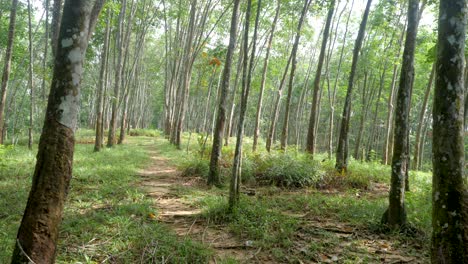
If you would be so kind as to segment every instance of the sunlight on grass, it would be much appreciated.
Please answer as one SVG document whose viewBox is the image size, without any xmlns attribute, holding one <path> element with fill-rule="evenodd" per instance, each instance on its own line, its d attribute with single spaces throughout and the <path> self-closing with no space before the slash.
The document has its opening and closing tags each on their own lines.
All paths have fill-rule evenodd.
<svg viewBox="0 0 468 264">
<path fill-rule="evenodd" d="M 130 137 L 127 144 L 110 149 L 106 148 L 97 153 L 93 152 L 93 144 L 76 145 L 74 160 L 74 169 L 69 196 L 65 207 L 58 248 L 57 263 L 74 263 L 78 261 L 85 263 L 91 263 L 105 261 L 127 263 L 159 261 L 164 258 L 169 263 L 206 263 L 212 253 L 203 246 L 189 240 L 181 241 L 169 230 L 147 216 L 151 213 L 155 213 L 154 201 L 147 197 L 138 187 L 138 170 L 144 167 L 150 162 L 148 150 L 154 147 L 154 139 L 147 137 Z M 0 263 L 8 263 L 12 251 L 16 234 L 26 202 L 34 167 L 36 150 L 30 151 L 22 146 L 17 146 L 5 152 L 0 161 L 0 198 L 2 202 L 0 217 Z M 91 131 L 80 131 L 77 136 L 81 140 L 93 137 Z"/>
</svg>

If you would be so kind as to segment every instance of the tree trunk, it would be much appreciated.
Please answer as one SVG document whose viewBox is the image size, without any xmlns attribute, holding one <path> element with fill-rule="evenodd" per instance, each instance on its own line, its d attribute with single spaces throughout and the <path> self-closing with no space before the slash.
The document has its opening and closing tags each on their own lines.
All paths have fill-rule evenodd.
<svg viewBox="0 0 468 264">
<path fill-rule="evenodd" d="M 318 95 L 320 87 L 320 82 L 322 71 L 323 64 L 325 57 L 326 50 L 329 32 L 330 32 L 331 22 L 333 16 L 335 4 L 334 0 L 331 1 L 328 13 L 326 23 L 324 30 L 321 49 L 319 57 L 318 62 L 313 88 L 313 97 L 310 115 L 308 132 L 307 137 L 306 151 L 310 153 L 313 159 L 315 148 L 315 144 L 317 136 L 316 133 L 316 122 L 318 118 L 317 112 L 318 110 Z"/>
<path fill-rule="evenodd" d="M 391 180 L 391 184 L 389 196 L 389 206 L 382 219 L 382 223 L 387 225 L 392 228 L 398 228 L 406 226 L 406 212 L 404 200 L 405 198 L 405 181 L 408 170 L 409 154 L 409 119 L 412 89 L 414 78 L 414 57 L 418 24 L 418 16 L 419 0 L 410 0 L 408 4 L 408 23 L 399 84 L 399 88 L 397 94 L 397 111 L 395 115 L 394 150 L 392 161 Z"/>
<path fill-rule="evenodd" d="M 465 0 L 440 0 L 436 70 L 436 74 L 433 117 L 433 167 L 432 224 L 433 230 L 432 234 L 431 257 L 432 263 L 445 263 L 449 264 L 462 263 L 468 263 L 468 193 L 466 185 L 466 175 L 464 171 L 465 162 L 463 121 L 464 79 L 464 59 L 467 11 Z"/>
<path fill-rule="evenodd" d="M 229 209 L 232 211 L 239 201 L 239 197 L 241 176 L 242 152 L 243 137 L 244 131 L 244 123 L 250 89 L 250 87 L 255 59 L 256 45 L 261 8 L 261 1 L 258 1 L 257 12 L 255 23 L 254 32 L 252 40 L 252 47 L 249 64 L 247 66 L 248 58 L 248 41 L 250 21 L 250 16 L 252 0 L 248 0 L 247 5 L 247 9 L 245 18 L 244 39 L 244 53 L 242 86 L 241 101 L 241 105 L 238 124 L 237 125 L 237 132 L 236 145 L 233 164 L 231 182 L 230 181 L 229 204 Z"/>
<path fill-rule="evenodd" d="M 333 147 L 334 128 L 334 121 L 335 109 L 336 97 L 338 81 L 341 71 L 343 58 L 344 54 L 344 50 L 346 46 L 346 37 L 348 33 L 349 29 L 349 23 L 352 10 L 354 6 L 354 0 L 352 0 L 350 9 L 349 10 L 346 23 L 345 30 L 342 41 L 342 45 L 339 58 L 338 67 L 333 87 L 333 91 L 331 95 L 329 93 L 330 105 L 330 112 L 331 112 L 329 120 L 329 129 L 330 133 L 328 141 L 328 156 L 331 160 L 332 157 Z M 327 79 L 330 78 L 328 74 Z"/>
<path fill-rule="evenodd" d="M 276 123 L 277 123 L 280 110 L 280 103 L 282 95 L 282 91 L 284 86 L 285 78 L 286 80 L 288 70 L 293 56 L 289 56 L 289 57 L 280 85 L 278 89 L 274 106 L 273 115 L 271 119 L 271 122 L 266 142 L 266 148 L 269 153 L 271 150 L 271 146 L 273 145 L 274 141 L 275 134 L 276 128 Z"/>
<path fill-rule="evenodd" d="M 414 152 L 414 159 L 412 165 L 412 169 L 415 170 L 419 169 L 421 164 L 420 165 L 419 154 L 421 147 L 421 139 L 424 122 L 424 118 L 426 113 L 427 107 L 428 102 L 431 89 L 433 82 L 435 71 L 435 65 L 433 65 L 432 68 L 428 84 L 426 88 L 426 89 L 420 112 L 417 130 L 415 143 L 414 146 L 415 147 Z"/>
<path fill-rule="evenodd" d="M 187 36 L 185 44 L 184 59 L 184 69 L 182 81 L 180 89 L 179 103 L 179 107 L 176 126 L 175 137 L 175 144 L 178 149 L 182 148 L 181 147 L 181 140 L 186 109 L 188 100 L 192 69 L 193 62 L 193 58 L 192 53 L 194 36 L 197 0 L 192 0 L 191 3 L 190 15 L 190 19 Z"/>
<path fill-rule="evenodd" d="M 289 117 L 291 100 L 295 73 L 297 65 L 297 61 L 296 57 L 300 38 L 301 34 L 301 29 L 303 24 L 304 18 L 307 13 L 311 0 L 305 0 L 303 9 L 297 26 L 296 33 L 295 41 L 293 47 L 291 55 L 291 71 L 289 76 L 288 91 L 286 102 L 285 114 L 282 132 L 281 139 L 281 149 L 284 150 L 286 149 L 288 139 L 289 121 Z"/>
<path fill-rule="evenodd" d="M 28 139 L 28 149 L 32 151 L 33 141 L 33 125 L 34 119 L 33 121 L 34 109 L 34 95 L 33 72 L 33 48 L 32 29 L 31 14 L 32 10 L 31 5 L 31 0 L 27 0 L 28 8 L 28 28 L 29 50 L 29 73 L 28 84 L 30 92 L 30 107 L 29 116 Z"/>
<path fill-rule="evenodd" d="M 219 173 L 219 160 L 221 156 L 222 144 L 224 129 L 226 118 L 226 110 L 227 104 L 226 99 L 229 93 L 231 68 L 234 50 L 236 45 L 237 29 L 240 0 L 235 0 L 234 3 L 231 21 L 230 38 L 225 64 L 223 71 L 218 110 L 215 129 L 213 135 L 213 141 L 208 178 L 207 183 L 210 186 L 215 185 L 219 186 L 221 183 Z"/>
<path fill-rule="evenodd" d="M 16 13 L 18 4 L 18 0 L 12 0 L 12 4 L 10 14 L 9 29 L 8 34 L 7 47 L 5 53 L 4 66 L 1 85 L 0 104 L 0 144 L 4 144 L 4 139 L 6 131 L 5 130 L 5 119 L 4 115 L 6 102 L 7 91 L 8 87 L 8 83 L 10 75 L 11 61 L 13 50 L 13 46 L 15 31 L 16 17 Z"/>
<path fill-rule="evenodd" d="M 48 56 L 49 42 L 49 36 L 50 38 L 49 29 L 49 14 L 50 0 L 46 0 L 45 7 L 45 37 L 44 46 L 45 44 L 44 51 L 44 55 L 42 64 L 43 76 L 41 86 L 41 98 L 44 102 L 47 98 L 46 79 L 46 74 L 48 66 L 47 65 Z"/>
<path fill-rule="evenodd" d="M 54 0 L 53 8 L 52 13 L 52 25 L 51 29 L 52 37 L 51 43 L 52 41 L 52 48 L 53 56 L 56 57 L 57 53 L 58 44 L 59 38 L 60 28 L 62 17 L 62 10 L 63 0 Z"/>
<path fill-rule="evenodd" d="M 116 142 L 116 129 L 117 125 L 118 103 L 120 97 L 121 83 L 123 64 L 123 49 L 124 45 L 123 34 L 124 21 L 126 10 L 126 0 L 122 0 L 121 7 L 119 14 L 119 20 L 116 35 L 117 59 L 117 63 L 115 69 L 115 75 L 114 92 L 112 100 L 112 107 L 110 124 L 109 128 L 108 137 L 107 147 L 112 147 Z"/>
<path fill-rule="evenodd" d="M 365 33 L 370 7 L 372 0 L 368 0 L 367 3 L 356 40 L 353 52 L 352 66 L 351 67 L 348 83 L 348 88 L 347 92 L 342 116 L 340 132 L 338 143 L 336 158 L 336 163 L 335 167 L 338 171 L 342 172 L 346 172 L 348 163 L 348 140 L 349 126 L 351 111 L 351 103 L 352 95 L 354 84 L 354 80 L 360 51 Z"/>
<path fill-rule="evenodd" d="M 253 142 L 253 152 L 255 152 L 257 148 L 258 142 L 258 138 L 260 134 L 260 124 L 262 112 L 262 108 L 264 91 L 267 74 L 269 60 L 272 43 L 279 15 L 281 1 L 277 0 L 277 6 L 274 19 L 272 24 L 270 36 L 268 40 L 267 48 L 263 67 L 262 76 L 259 95 L 257 106 L 257 110 L 255 124 Z"/>
<path fill-rule="evenodd" d="M 105 79 L 106 75 L 109 40 L 110 40 L 110 11 L 108 8 L 108 14 L 107 14 L 105 35 L 104 44 L 101 56 L 101 66 L 99 78 L 98 89 L 98 95 L 96 105 L 96 131 L 94 151 L 96 152 L 100 151 L 101 147 L 103 144 L 102 140 L 103 130 L 102 122 L 103 116 L 104 86 L 107 84 Z"/>
<path fill-rule="evenodd" d="M 67 0 L 64 9 L 65 13 L 60 34 L 60 43 L 55 61 L 54 72 L 43 131 L 40 141 L 35 170 L 27 204 L 18 233 L 11 263 L 54 263 L 57 241 L 59 234 L 59 227 L 72 173 L 74 145 L 74 132 L 77 126 L 78 119 L 80 88 L 83 75 L 83 62 L 86 50 L 100 10 L 104 1 L 71 1 Z"/>
</svg>

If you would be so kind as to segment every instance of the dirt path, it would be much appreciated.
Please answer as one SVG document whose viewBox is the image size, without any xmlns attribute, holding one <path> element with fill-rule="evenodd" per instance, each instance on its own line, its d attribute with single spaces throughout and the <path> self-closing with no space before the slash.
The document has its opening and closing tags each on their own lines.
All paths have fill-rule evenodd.
<svg viewBox="0 0 468 264">
<path fill-rule="evenodd" d="M 186 195 L 180 194 L 181 186 L 186 191 L 202 192 L 207 191 L 201 179 L 182 177 L 176 167 L 172 165 L 171 161 L 156 151 L 150 151 L 152 162 L 150 166 L 140 172 L 142 186 L 149 196 L 153 197 L 158 210 L 157 220 L 165 224 L 174 231 L 181 238 L 188 237 L 210 247 L 214 252 L 214 256 L 210 263 L 216 263 L 231 258 L 243 263 L 277 263 L 267 249 L 249 247 L 247 241 L 242 241 L 237 237 L 229 232 L 227 226 L 211 224 L 200 216 L 201 212 L 196 199 L 187 199 Z M 358 229 L 354 226 L 318 216 L 311 216 L 307 214 L 297 216 L 302 224 L 292 240 L 293 244 L 289 250 L 296 256 L 308 255 L 311 243 L 328 244 L 328 248 L 324 248 L 315 254 L 314 261 L 305 263 L 342 263 L 337 256 L 343 255 L 343 250 L 348 251 L 347 255 L 355 256 L 362 260 L 373 255 L 373 259 L 363 263 L 423 263 L 424 260 L 408 254 L 412 249 L 404 245 L 396 245 L 395 241 L 390 240 L 385 236 L 374 234 Z M 300 261 L 294 263 L 304 263 Z M 376 256 L 379 260 L 375 261 Z"/>
<path fill-rule="evenodd" d="M 199 241 L 211 248 L 215 253 L 211 263 L 216 263 L 223 259 L 232 258 L 245 263 L 254 263 L 259 261 L 255 259 L 259 251 L 255 248 L 247 247 L 245 242 L 240 241 L 234 235 L 229 233 L 226 226 L 212 225 L 200 217 L 201 210 L 194 205 L 196 201 L 188 201 L 177 194 L 177 187 L 182 186 L 197 188 L 197 179 L 180 177 L 180 172 L 171 164 L 169 159 L 163 157 L 157 151 L 150 151 L 152 163 L 148 168 L 143 170 L 139 173 L 142 178 L 141 185 L 148 194 L 155 199 L 155 204 L 158 209 L 157 220 L 166 224 L 181 237 L 189 237 L 194 240 Z"/>
</svg>

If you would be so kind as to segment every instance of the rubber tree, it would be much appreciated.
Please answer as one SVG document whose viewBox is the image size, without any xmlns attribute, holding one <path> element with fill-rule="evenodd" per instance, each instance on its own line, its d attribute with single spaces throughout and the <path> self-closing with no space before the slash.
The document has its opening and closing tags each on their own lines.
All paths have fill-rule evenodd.
<svg viewBox="0 0 468 264">
<path fill-rule="evenodd" d="M 108 14 L 107 12 L 105 35 L 103 49 L 101 55 L 101 66 L 99 76 L 98 88 L 96 102 L 96 117 L 95 142 L 94 151 L 99 152 L 103 144 L 102 140 L 103 138 L 103 132 L 104 134 L 102 120 L 103 116 L 104 94 L 105 87 L 103 87 L 107 85 L 106 75 L 108 58 L 108 54 L 110 38 L 110 25 L 111 13 L 110 9 L 107 9 Z"/>
<path fill-rule="evenodd" d="M 252 150 L 255 152 L 257 148 L 259 135 L 260 135 L 260 122 L 262 114 L 262 110 L 264 90 L 266 81 L 271 48 L 276 27 L 279 16 L 281 1 L 277 0 L 277 6 L 274 19 L 272 23 L 270 35 L 268 41 L 266 53 L 263 66 L 261 83 L 260 86 L 259 96 L 257 104 L 257 110 L 256 115 Z"/>
<path fill-rule="evenodd" d="M 59 43 L 55 60 L 52 83 L 43 130 L 40 140 L 33 180 L 26 207 L 18 232 L 12 258 L 12 263 L 54 263 L 60 224 L 72 174 L 74 146 L 75 142 L 74 136 L 77 125 L 80 102 L 80 91 L 83 74 L 85 54 L 86 50 L 104 0 L 66 0 L 64 7 L 64 13 L 59 36 Z"/>
<path fill-rule="evenodd" d="M 316 130 L 316 126 L 318 105 L 318 96 L 320 87 L 320 83 L 322 72 L 323 62 L 324 62 L 327 44 L 329 34 L 335 5 L 335 0 L 332 0 L 328 11 L 325 28 L 324 29 L 321 50 L 319 56 L 316 73 L 313 86 L 313 98 L 310 115 L 309 123 L 309 127 L 307 137 L 306 151 L 313 155 L 314 153 L 314 148 L 317 135 L 315 134 Z M 332 133 L 332 131 L 329 132 Z"/>
<path fill-rule="evenodd" d="M 304 4 L 299 21 L 297 26 L 295 39 L 294 42 L 291 54 L 291 69 L 289 77 L 288 88 L 288 92 L 286 100 L 286 104 L 284 120 L 282 129 L 281 140 L 281 150 L 285 150 L 287 145 L 289 125 L 289 119 L 291 103 L 292 93 L 295 75 L 296 70 L 297 66 L 297 52 L 299 44 L 303 22 L 309 8 L 311 1 L 309 0 L 305 0 Z"/>
<path fill-rule="evenodd" d="M 336 157 L 336 163 L 335 167 L 338 171 L 345 172 L 347 168 L 348 158 L 348 141 L 349 125 L 351 114 L 351 104 L 352 96 L 354 85 L 354 81 L 356 73 L 359 56 L 363 41 L 371 4 L 372 0 L 368 0 L 359 29 L 353 51 L 353 57 L 348 82 L 348 87 L 345 102 L 341 119 L 341 124 L 337 150 Z"/>
<path fill-rule="evenodd" d="M 8 35 L 7 45 L 5 53 L 3 73 L 2 76 L 0 92 L 0 144 L 3 144 L 4 138 L 4 129 L 5 119 L 4 115 L 6 102 L 6 98 L 8 87 L 8 83 L 10 74 L 11 62 L 13 50 L 13 46 L 15 31 L 16 17 L 16 13 L 18 4 L 18 0 L 12 0 L 12 4 L 10 13 L 10 17 Z"/>
<path fill-rule="evenodd" d="M 468 263 L 468 195 L 466 177 L 464 170 L 465 163 L 463 122 L 464 110 L 464 70 L 465 64 L 464 57 L 466 30 L 467 4 L 465 0 L 441 0 L 439 14 L 434 103 L 433 110 L 433 145 L 432 149 L 433 157 L 432 222 L 432 234 L 431 257 L 432 263 L 445 263 L 449 264 L 462 263 Z"/>
<path fill-rule="evenodd" d="M 405 191 L 405 181 L 409 168 L 409 140 L 410 120 L 409 120 L 412 90 L 414 78 L 414 56 L 415 52 L 418 23 L 418 18 L 419 0 L 409 0 L 408 5 L 408 19 L 405 43 L 397 96 L 395 119 L 393 154 L 391 166 L 391 183 L 389 195 L 389 206 L 382 218 L 382 223 L 387 225 L 392 228 L 399 228 L 406 226 Z"/>
<path fill-rule="evenodd" d="M 239 120 L 237 126 L 237 131 L 236 146 L 234 156 L 229 195 L 229 209 L 231 210 L 239 203 L 239 193 L 241 177 L 242 151 L 243 144 L 244 126 L 245 117 L 247 109 L 247 103 L 249 95 L 252 76 L 255 59 L 256 45 L 261 7 L 261 1 L 258 2 L 253 38 L 252 36 L 252 46 L 250 58 L 248 56 L 250 17 L 252 0 L 247 0 L 247 8 L 245 17 L 244 32 L 244 51 L 242 79 L 241 105 L 240 107 Z"/>
<path fill-rule="evenodd" d="M 208 180 L 208 185 L 221 185 L 219 174 L 219 161 L 221 154 L 222 144 L 226 119 L 227 98 L 229 93 L 231 70 L 233 56 L 236 44 L 237 32 L 237 27 L 238 21 L 240 0 L 235 0 L 234 2 L 230 28 L 230 38 L 226 58 L 225 65 L 223 70 L 217 117 L 215 128 L 213 135 L 213 143 L 210 161 Z"/>
</svg>

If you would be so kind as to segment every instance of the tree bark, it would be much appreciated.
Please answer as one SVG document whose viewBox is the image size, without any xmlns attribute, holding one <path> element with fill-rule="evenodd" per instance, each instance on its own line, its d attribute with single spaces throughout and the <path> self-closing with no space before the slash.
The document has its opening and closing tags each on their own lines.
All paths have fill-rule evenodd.
<svg viewBox="0 0 468 264">
<path fill-rule="evenodd" d="M 8 34 L 7 47 L 5 52 L 4 67 L 2 76 L 0 100 L 0 144 L 3 144 L 6 131 L 5 130 L 5 119 L 4 115 L 6 102 L 6 99 L 8 87 L 8 83 L 10 75 L 11 62 L 13 50 L 13 45 L 15 32 L 16 18 L 16 13 L 18 4 L 18 0 L 12 0 L 12 4 L 10 14 L 9 29 Z"/>
<path fill-rule="evenodd" d="M 414 146 L 414 156 L 412 166 L 412 170 L 416 170 L 420 168 L 421 162 L 419 158 L 419 153 L 421 149 L 421 139 L 424 122 L 424 118 L 426 113 L 427 107 L 428 102 L 431 89 L 433 82 L 435 71 L 435 65 L 433 65 L 432 68 L 427 87 L 425 93 L 420 112 L 418 125 L 417 128 L 416 138 Z"/>
<path fill-rule="evenodd" d="M 117 63 L 115 67 L 115 75 L 114 92 L 112 100 L 111 98 L 112 103 L 111 118 L 109 127 L 107 147 L 113 147 L 116 142 L 116 135 L 117 119 L 119 100 L 120 96 L 122 72 L 123 64 L 123 49 L 124 45 L 123 34 L 124 21 L 126 10 L 126 0 L 122 0 L 121 7 L 119 14 L 119 20 L 117 28 L 116 37 L 117 59 Z"/>
<path fill-rule="evenodd" d="M 109 14 L 107 14 L 105 35 L 104 44 L 101 56 L 101 66 L 99 78 L 98 89 L 98 95 L 96 105 L 96 131 L 94 151 L 99 152 L 103 144 L 102 140 L 103 138 L 103 128 L 102 124 L 103 118 L 104 91 L 104 87 L 106 84 L 106 73 L 108 57 L 108 49 L 110 38 L 110 9 L 108 9 Z"/>
<path fill-rule="evenodd" d="M 252 40 L 252 48 L 250 57 L 250 61 L 248 61 L 248 43 L 250 20 L 250 16 L 252 0 L 248 0 L 247 5 L 247 9 L 245 18 L 244 39 L 244 51 L 242 87 L 241 100 L 241 104 L 237 129 L 236 147 L 235 149 L 231 180 L 230 184 L 229 201 L 229 209 L 232 211 L 234 207 L 238 204 L 239 198 L 241 175 L 242 153 L 242 149 L 244 129 L 245 113 L 246 115 L 248 96 L 249 98 L 250 87 L 255 59 L 256 45 L 261 7 L 261 1 L 258 1 L 257 12 L 255 23 L 254 32 Z M 249 62 L 249 65 L 246 64 Z"/>
<path fill-rule="evenodd" d="M 34 112 L 34 96 L 33 71 L 33 63 L 34 65 L 33 56 L 33 48 L 32 27 L 32 23 L 31 19 L 32 13 L 31 15 L 32 10 L 31 5 L 31 0 L 27 0 L 28 8 L 28 29 L 29 51 L 29 71 L 28 84 L 30 92 L 30 107 L 29 116 L 28 139 L 28 149 L 32 151 L 33 141 L 33 128 L 34 122 L 33 118 Z"/>
<path fill-rule="evenodd" d="M 291 71 L 289 76 L 288 91 L 286 102 L 285 116 L 282 130 L 281 141 L 281 149 L 284 150 L 286 149 L 288 139 L 289 121 L 289 117 L 291 101 L 295 73 L 297 66 L 297 59 L 296 59 L 299 42 L 301 34 L 302 25 L 303 25 L 304 18 L 307 13 L 311 0 L 305 0 L 303 8 L 297 27 L 295 40 L 291 54 Z"/>
<path fill-rule="evenodd" d="M 65 13 L 60 34 L 60 43 L 55 61 L 54 72 L 43 131 L 40 140 L 36 166 L 27 204 L 18 233 L 11 263 L 54 263 L 60 224 L 65 201 L 69 188 L 72 172 L 74 145 L 74 132 L 77 127 L 80 89 L 83 73 L 83 63 L 88 42 L 96 23 L 97 18 L 104 1 L 71 1 L 67 0 L 64 9 Z"/>
<path fill-rule="evenodd" d="M 52 50 L 54 58 L 56 57 L 58 45 L 61 21 L 62 19 L 62 8 L 63 0 L 54 0 L 52 15 L 52 25 L 51 29 L 52 37 L 51 43 L 52 41 Z"/>
<path fill-rule="evenodd" d="M 281 4 L 281 0 L 277 0 L 277 6 L 274 19 L 272 25 L 269 39 L 268 40 L 267 48 L 263 67 L 262 76 L 259 95 L 257 106 L 256 118 L 254 131 L 253 144 L 252 150 L 255 152 L 257 148 L 258 142 L 258 138 L 260 134 L 260 124 L 262 113 L 263 98 L 265 85 L 266 81 L 268 67 L 271 48 L 274 35 L 279 15 L 280 8 Z"/>
<path fill-rule="evenodd" d="M 228 98 L 230 82 L 231 68 L 234 50 L 236 45 L 237 29 L 240 0 L 235 0 L 234 3 L 230 31 L 230 39 L 226 57 L 225 65 L 223 71 L 218 110 L 215 129 L 213 135 L 213 144 L 212 148 L 208 178 L 207 183 L 210 186 L 215 185 L 219 186 L 221 183 L 219 173 L 219 162 L 221 155 L 223 135 L 226 118 L 226 112 L 227 103 L 226 98 Z"/>
<path fill-rule="evenodd" d="M 445 263 L 449 264 L 462 263 L 468 263 L 468 194 L 464 169 L 465 164 L 463 120 L 464 110 L 464 70 L 465 64 L 464 59 L 467 10 L 465 0 L 441 0 L 439 14 L 435 88 L 433 118 L 433 157 L 432 224 L 433 230 L 432 234 L 431 257 L 432 263 Z"/>
<path fill-rule="evenodd" d="M 391 228 L 400 228 L 406 226 L 405 191 L 405 180 L 409 169 L 408 165 L 409 161 L 409 119 L 412 89 L 414 78 L 414 57 L 418 24 L 418 16 L 419 0 L 410 0 L 408 4 L 408 21 L 404 51 L 398 90 L 397 95 L 397 103 L 396 107 L 397 111 L 395 115 L 394 150 L 392 161 L 391 180 L 391 184 L 389 196 L 389 206 L 382 219 L 382 223 L 387 225 Z"/>
<path fill-rule="evenodd" d="M 342 172 L 346 172 L 348 163 L 348 140 L 349 126 L 351 111 L 351 103 L 352 95 L 354 84 L 354 80 L 360 51 L 364 37 L 371 4 L 372 0 L 368 0 L 367 3 L 356 40 L 353 52 L 352 66 L 351 67 L 348 83 L 348 88 L 345 101 L 343 112 L 341 119 L 340 135 L 339 137 L 336 158 L 336 163 L 335 167 L 338 171 Z"/>
<path fill-rule="evenodd" d="M 318 105 L 318 95 L 320 87 L 320 83 L 322 71 L 323 64 L 325 57 L 327 43 L 331 25 L 331 21 L 333 16 L 335 4 L 334 0 L 331 1 L 328 13 L 326 23 L 324 30 L 321 49 L 319 56 L 316 73 L 313 86 L 313 98 L 311 108 L 307 138 L 306 151 L 310 153 L 313 157 L 315 150 L 315 144 L 317 136 L 316 133 L 316 128 Z"/>
</svg>

